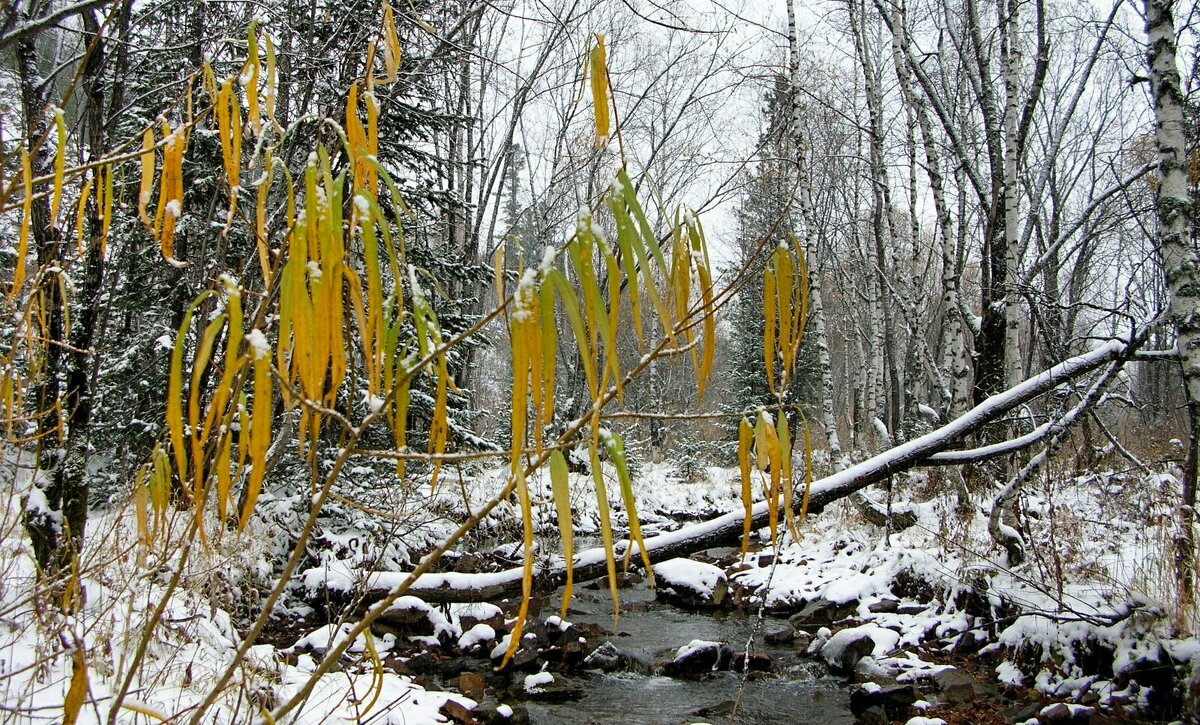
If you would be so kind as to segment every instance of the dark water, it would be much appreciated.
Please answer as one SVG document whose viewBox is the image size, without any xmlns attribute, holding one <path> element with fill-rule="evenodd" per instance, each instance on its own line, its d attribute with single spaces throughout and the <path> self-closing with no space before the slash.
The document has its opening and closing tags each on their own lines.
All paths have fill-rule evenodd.
<svg viewBox="0 0 1200 725">
<path fill-rule="evenodd" d="M 608 591 L 576 590 L 568 620 L 598 624 L 615 632 L 610 641 L 621 651 L 646 663 L 645 672 L 653 672 L 652 664 L 670 660 L 675 650 L 695 638 L 727 642 L 735 653 L 744 651 L 747 640 L 753 638 L 753 651 L 771 656 L 780 674 L 758 675 L 746 682 L 740 673 L 721 672 L 699 681 L 676 679 L 653 674 L 619 673 L 588 673 L 570 678 L 586 693 L 581 700 L 559 704 L 527 703 L 532 720 L 539 725 L 546 723 L 788 723 L 822 725 L 849 725 L 855 721 L 849 710 L 849 692 L 841 679 L 828 676 L 824 668 L 787 646 L 766 646 L 752 614 L 729 613 L 716 615 L 685 611 L 655 602 L 653 592 L 643 586 L 621 590 L 622 616 L 614 629 Z M 556 608 L 557 599 L 548 599 L 547 610 Z"/>
</svg>

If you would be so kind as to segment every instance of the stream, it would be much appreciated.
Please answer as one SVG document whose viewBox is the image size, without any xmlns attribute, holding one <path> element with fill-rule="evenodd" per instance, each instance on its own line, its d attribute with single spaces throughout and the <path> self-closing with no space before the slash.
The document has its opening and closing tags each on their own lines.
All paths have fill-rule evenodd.
<svg viewBox="0 0 1200 725">
<path fill-rule="evenodd" d="M 612 643 L 625 654 L 643 663 L 635 672 L 589 672 L 573 676 L 585 694 L 579 700 L 562 703 L 528 702 L 527 706 L 533 723 L 766 723 L 803 723 L 815 725 L 841 725 L 855 722 L 849 708 L 849 691 L 842 678 L 830 676 L 823 666 L 787 645 L 773 646 L 764 644 L 761 630 L 754 639 L 754 652 L 771 656 L 778 674 L 755 674 L 746 682 L 740 672 L 717 672 L 701 680 L 679 679 L 653 674 L 653 664 L 669 661 L 677 649 L 695 639 L 727 642 L 735 653 L 742 652 L 757 623 L 751 613 L 686 611 L 655 600 L 655 594 L 644 583 L 620 590 L 622 615 L 614 628 L 609 591 L 585 585 L 576 589 L 568 618 L 572 622 L 597 624 L 613 631 Z M 547 611 L 552 610 L 563 594 L 561 589 L 546 600 Z"/>
</svg>

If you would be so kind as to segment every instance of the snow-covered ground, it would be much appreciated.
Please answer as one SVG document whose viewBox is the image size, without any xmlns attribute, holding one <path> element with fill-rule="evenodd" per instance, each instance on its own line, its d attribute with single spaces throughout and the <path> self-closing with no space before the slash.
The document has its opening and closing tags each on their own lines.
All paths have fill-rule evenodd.
<svg viewBox="0 0 1200 725">
<path fill-rule="evenodd" d="M 898 676 L 930 666 L 915 652 L 918 645 L 952 648 L 969 630 L 986 652 L 996 652 L 995 677 L 1066 700 L 1095 692 L 1101 705 L 1145 702 L 1148 692 L 1125 674 L 1156 660 L 1196 671 L 1200 650 L 1176 601 L 1168 544 L 1176 480 L 1165 474 L 1062 475 L 1049 483 L 1031 484 L 1024 500 L 1030 562 L 1008 570 L 987 536 L 986 502 L 957 507 L 948 482 L 921 474 L 897 478 L 896 499 L 914 504 L 917 524 L 891 535 L 865 522 L 849 503 L 838 503 L 803 524 L 800 541 L 785 541 L 777 552 L 764 545 L 729 577 L 743 605 L 791 614 L 818 600 L 847 607 L 854 626 L 836 633 L 821 630 L 809 651 L 834 662 L 842 646 L 859 635 L 870 637 L 874 662 Z M 59 721 L 79 661 L 86 664 L 86 691 L 78 722 L 106 722 L 118 694 L 123 693 L 117 722 L 189 718 L 229 667 L 247 621 L 270 586 L 288 536 L 281 528 L 291 502 L 277 491 L 263 500 L 262 517 L 240 536 L 229 530 L 206 548 L 181 546 L 188 514 L 177 512 L 140 563 L 133 510 L 92 513 L 79 581 L 82 603 L 75 615 L 63 617 L 45 590 L 39 590 L 20 516 L 25 478 L 8 474 L 3 485 L 0 567 L 0 720 Z M 384 562 L 403 568 L 503 486 L 503 472 L 485 470 L 410 506 L 429 515 L 382 546 L 359 512 L 324 522 L 305 569 L 357 575 Z M 323 722 L 434 722 L 448 698 L 470 708 L 475 702 L 455 693 L 431 692 L 379 665 L 397 643 L 390 635 L 355 642 L 341 670 L 323 675 L 294 722 Z M 291 642 L 254 645 L 218 694 L 201 722 L 245 722 L 290 698 L 308 679 L 323 651 L 346 634 L 343 626 L 327 625 Z M 680 483 L 669 465 L 646 465 L 638 477 L 637 493 L 644 533 L 649 537 L 707 515 L 741 510 L 737 471 L 711 467 L 702 482 Z M 440 614 L 445 638 L 466 649 L 505 641 L 473 604 Z M 481 525 L 472 545 L 507 559 L 519 516 L 513 506 L 501 505 Z M 599 528 L 589 476 L 572 476 L 576 535 L 589 536 Z M 542 561 L 559 554 L 547 481 L 531 481 L 538 509 Z M 280 615 L 306 611 L 296 599 L 285 598 Z M 611 485 L 616 524 L 625 527 L 616 486 Z M 1111 661 L 1094 673 L 1096 656 Z"/>
</svg>

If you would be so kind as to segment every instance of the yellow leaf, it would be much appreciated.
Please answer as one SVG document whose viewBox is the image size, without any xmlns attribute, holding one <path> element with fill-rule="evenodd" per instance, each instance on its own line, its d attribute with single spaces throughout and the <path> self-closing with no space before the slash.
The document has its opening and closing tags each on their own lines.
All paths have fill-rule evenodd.
<svg viewBox="0 0 1200 725">
<path fill-rule="evenodd" d="M 614 608 L 614 627 L 619 619 L 619 603 L 617 590 L 616 569 L 613 534 L 604 479 L 595 441 L 589 446 L 590 454 L 590 460 L 596 493 L 601 530 L 602 545 L 605 551 L 606 565 L 610 592 Z M 599 422 L 593 416 L 593 424 Z"/>
<path fill-rule="evenodd" d="M 552 284 L 561 301 L 575 337 L 589 390 L 598 389 L 593 351 L 588 342 L 588 335 L 585 329 L 584 320 L 580 311 L 578 298 L 574 291 L 561 272 L 553 268 L 548 274 L 546 279 Z"/>
<path fill-rule="evenodd" d="M 184 443 L 182 412 L 182 370 L 186 336 L 196 309 L 205 298 L 213 293 L 206 290 L 196 297 L 187 309 L 175 338 L 169 371 L 166 407 L 166 420 L 176 464 L 176 468 L 180 483 L 186 487 L 188 458 Z"/>
<path fill-rule="evenodd" d="M 22 212 L 22 218 L 19 233 L 16 266 L 9 298 L 15 298 L 23 286 L 25 275 L 31 221 L 33 192 L 32 185 L 32 175 L 29 151 L 22 147 L 21 156 L 23 189 L 24 193 Z"/>
<path fill-rule="evenodd" d="M 493 261 L 494 283 L 497 299 L 497 306 L 503 305 L 506 297 L 504 270 L 505 259 L 506 255 L 506 243 L 502 240 L 497 247 L 493 255 Z"/>
<path fill-rule="evenodd" d="M 795 541 L 799 541 L 799 534 L 796 524 L 793 506 L 793 489 L 792 444 L 787 415 L 782 410 L 779 415 L 778 436 L 778 441 L 781 459 L 781 472 L 786 526 Z"/>
<path fill-rule="evenodd" d="M 106 248 L 112 217 L 112 202 L 114 195 L 114 186 L 112 168 L 111 164 L 105 164 L 100 170 L 103 181 L 103 203 L 98 206 L 101 217 L 101 226 L 99 243 L 100 247 L 99 253 L 102 259 L 106 254 Z M 100 192 L 99 186 L 96 191 Z"/>
<path fill-rule="evenodd" d="M 241 517 L 237 527 L 239 532 L 244 529 L 253 510 L 263 482 L 271 433 L 272 414 L 272 386 L 270 376 L 270 352 L 269 345 L 261 330 L 255 329 L 248 334 L 249 352 L 252 359 L 254 405 L 250 423 L 250 472 Z"/>
<path fill-rule="evenodd" d="M 82 642 L 77 641 L 72 656 L 72 678 L 64 700 L 62 725 L 74 725 L 78 718 L 86 698 L 88 689 L 88 679 L 87 664 Z"/>
<path fill-rule="evenodd" d="M 510 644 L 499 667 L 504 668 L 520 646 L 523 627 L 527 617 L 532 591 L 533 561 L 534 556 L 533 545 L 533 520 L 530 497 L 523 470 L 518 467 L 514 472 L 517 482 L 516 488 L 522 512 L 524 561 L 522 573 L 522 599 L 517 616 L 517 620 L 512 629 Z"/>
<path fill-rule="evenodd" d="M 738 456 L 741 484 L 741 495 L 744 511 L 743 534 L 741 552 L 743 559 L 748 551 L 749 539 L 751 533 L 753 513 L 753 499 L 751 481 L 751 445 L 754 433 L 748 419 L 742 418 L 739 424 L 739 439 Z"/>
<path fill-rule="evenodd" d="M 83 240 L 86 216 L 86 206 L 92 190 L 94 179 L 89 177 L 80 193 L 77 205 L 75 232 L 76 230 L 77 250 L 81 256 L 84 250 L 84 244 Z"/>
<path fill-rule="evenodd" d="M 265 109 L 268 117 L 277 131 L 282 131 L 280 124 L 276 121 L 275 114 L 278 82 L 274 47 L 269 35 L 264 37 L 266 50 L 266 88 L 264 98 Z"/>
<path fill-rule="evenodd" d="M 573 588 L 573 526 L 570 499 L 568 467 L 565 459 L 560 450 L 552 450 L 549 462 L 552 494 L 556 509 L 558 527 L 563 548 L 564 564 L 566 571 L 566 580 L 559 617 L 566 619 Z"/>
<path fill-rule="evenodd" d="M 401 51 L 398 36 L 394 22 L 393 11 L 390 5 L 385 3 L 383 8 L 382 33 L 384 42 L 383 49 L 383 56 L 386 72 L 384 82 L 390 83 L 398 79 L 398 72 L 401 62 Z"/>
<path fill-rule="evenodd" d="M 248 33 L 248 55 L 241 78 L 246 94 L 248 119 L 252 129 L 257 136 L 262 130 L 261 115 L 258 96 L 258 84 L 260 72 L 260 63 L 257 40 L 257 20 L 250 22 Z"/>
<path fill-rule="evenodd" d="M 67 133 L 64 120 L 63 110 L 59 108 L 53 108 L 57 144 L 54 162 L 54 178 L 51 201 L 50 214 L 50 222 L 52 226 L 57 226 L 57 220 L 64 184 L 65 159 L 67 142 Z"/>
<path fill-rule="evenodd" d="M 627 571 L 634 544 L 638 547 L 646 572 L 649 584 L 653 588 L 655 583 L 653 571 L 640 527 L 631 479 L 621 437 L 612 431 L 602 430 L 600 436 L 617 471 L 620 488 L 630 527 L 630 545 L 626 550 L 624 566 Z"/>
<path fill-rule="evenodd" d="M 764 317 L 764 327 L 763 350 L 768 387 L 772 392 L 776 391 L 774 368 L 775 368 L 775 354 L 776 298 L 776 276 L 772 266 L 768 264 L 764 272 L 764 288 L 763 295 Z"/>
<path fill-rule="evenodd" d="M 269 192 L 272 181 L 275 165 L 275 160 L 270 149 L 265 152 L 264 163 L 264 176 L 257 189 L 257 201 L 255 213 L 255 236 L 259 262 L 264 282 L 264 286 L 269 289 L 272 277 L 270 254 L 267 237 L 266 221 Z"/>
<path fill-rule="evenodd" d="M 606 55 L 604 45 L 604 35 L 595 34 L 596 44 L 590 52 L 590 68 L 591 90 L 593 101 L 597 139 L 595 147 L 601 149 L 606 147 L 609 141 L 610 133 L 610 119 L 608 101 L 608 82 L 606 64 Z"/>
<path fill-rule="evenodd" d="M 212 319 L 203 330 L 193 361 L 189 390 L 188 409 L 188 420 L 190 430 L 193 478 L 193 502 L 197 523 L 197 528 L 202 541 L 206 541 L 206 536 L 203 526 L 203 515 L 208 473 L 205 469 L 203 450 L 205 444 L 200 423 L 200 397 L 203 372 L 208 367 L 213 346 L 217 336 L 225 325 L 226 317 L 225 313 L 221 313 Z"/>
<path fill-rule="evenodd" d="M 140 155 L 140 180 L 138 202 L 138 216 L 149 231 L 153 232 L 154 224 L 147 212 L 147 208 L 152 192 L 155 164 L 155 139 L 152 127 L 148 127 L 143 133 L 142 153 Z"/>
<path fill-rule="evenodd" d="M 541 352 L 542 358 L 541 363 L 544 411 L 544 421 L 548 424 L 553 422 L 555 410 L 557 349 L 557 327 L 555 317 L 555 301 L 553 285 L 546 284 L 544 279 L 540 294 L 539 320 L 541 325 L 540 337 L 542 346 Z"/>
<path fill-rule="evenodd" d="M 785 246 L 781 244 L 777 249 L 774 255 L 777 279 L 777 311 L 779 322 L 779 347 L 781 355 L 785 380 L 790 380 L 793 366 L 792 347 L 793 291 L 793 278 L 791 257 Z"/>
<path fill-rule="evenodd" d="M 804 451 L 805 473 L 805 488 L 803 493 L 799 523 L 803 524 L 806 519 L 813 476 L 812 455 L 812 449 L 810 429 L 806 422 L 804 429 Z"/>
<path fill-rule="evenodd" d="M 759 415 L 763 423 L 770 471 L 770 486 L 768 500 L 770 505 L 769 524 L 771 535 L 771 540 L 773 547 L 777 542 L 781 473 L 781 453 L 775 425 L 768 414 L 764 412 Z"/>
<path fill-rule="evenodd" d="M 145 565 L 145 551 L 150 542 L 149 523 L 149 488 L 146 482 L 148 466 L 142 465 L 136 472 L 134 482 L 134 503 L 139 545 L 138 558 L 139 567 Z"/>
</svg>

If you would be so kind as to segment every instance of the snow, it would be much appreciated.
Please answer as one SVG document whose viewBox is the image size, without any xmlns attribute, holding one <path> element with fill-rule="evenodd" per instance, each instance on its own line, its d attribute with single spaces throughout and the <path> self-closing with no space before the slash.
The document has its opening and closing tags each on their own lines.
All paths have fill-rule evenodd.
<svg viewBox="0 0 1200 725">
<path fill-rule="evenodd" d="M 349 624 L 329 624 L 321 627 L 302 638 L 293 645 L 292 650 L 323 653 L 337 646 L 348 639 L 348 634 L 353 626 Z M 365 636 L 360 633 L 348 650 L 353 653 L 360 653 L 366 649 Z"/>
<path fill-rule="evenodd" d="M 681 588 L 695 592 L 711 594 L 721 582 L 726 580 L 726 575 L 720 567 L 684 558 L 677 558 L 653 564 L 655 576 L 661 586 Z"/>
<path fill-rule="evenodd" d="M 860 626 L 843 629 L 833 634 L 820 650 L 821 657 L 831 664 L 840 662 L 844 652 L 849 645 L 864 636 L 869 637 L 874 644 L 870 656 L 878 658 L 888 655 L 896 646 L 900 639 L 899 633 L 875 624 L 867 624 Z"/>
<path fill-rule="evenodd" d="M 510 705 L 505 704 L 501 704 L 496 707 L 496 712 L 502 717 L 507 718 L 511 718 L 514 712 Z"/>
<path fill-rule="evenodd" d="M 531 694 L 535 694 L 544 692 L 544 686 L 554 683 L 554 674 L 547 672 L 539 672 L 525 676 L 523 687 L 524 691 Z"/>
<path fill-rule="evenodd" d="M 260 329 L 254 328 L 245 335 L 245 339 L 255 360 L 259 360 L 269 356 L 271 351 L 269 343 L 266 337 Z"/>
<path fill-rule="evenodd" d="M 457 643 L 459 648 L 465 650 L 469 649 L 477 644 L 485 644 L 496 638 L 496 632 L 494 628 L 489 625 L 482 623 L 477 624 L 459 638 Z"/>
<path fill-rule="evenodd" d="M 721 643 L 714 641 L 698 639 L 693 639 L 689 643 L 678 648 L 673 658 L 674 662 L 679 662 L 698 652 L 707 651 L 720 648 Z"/>
</svg>

